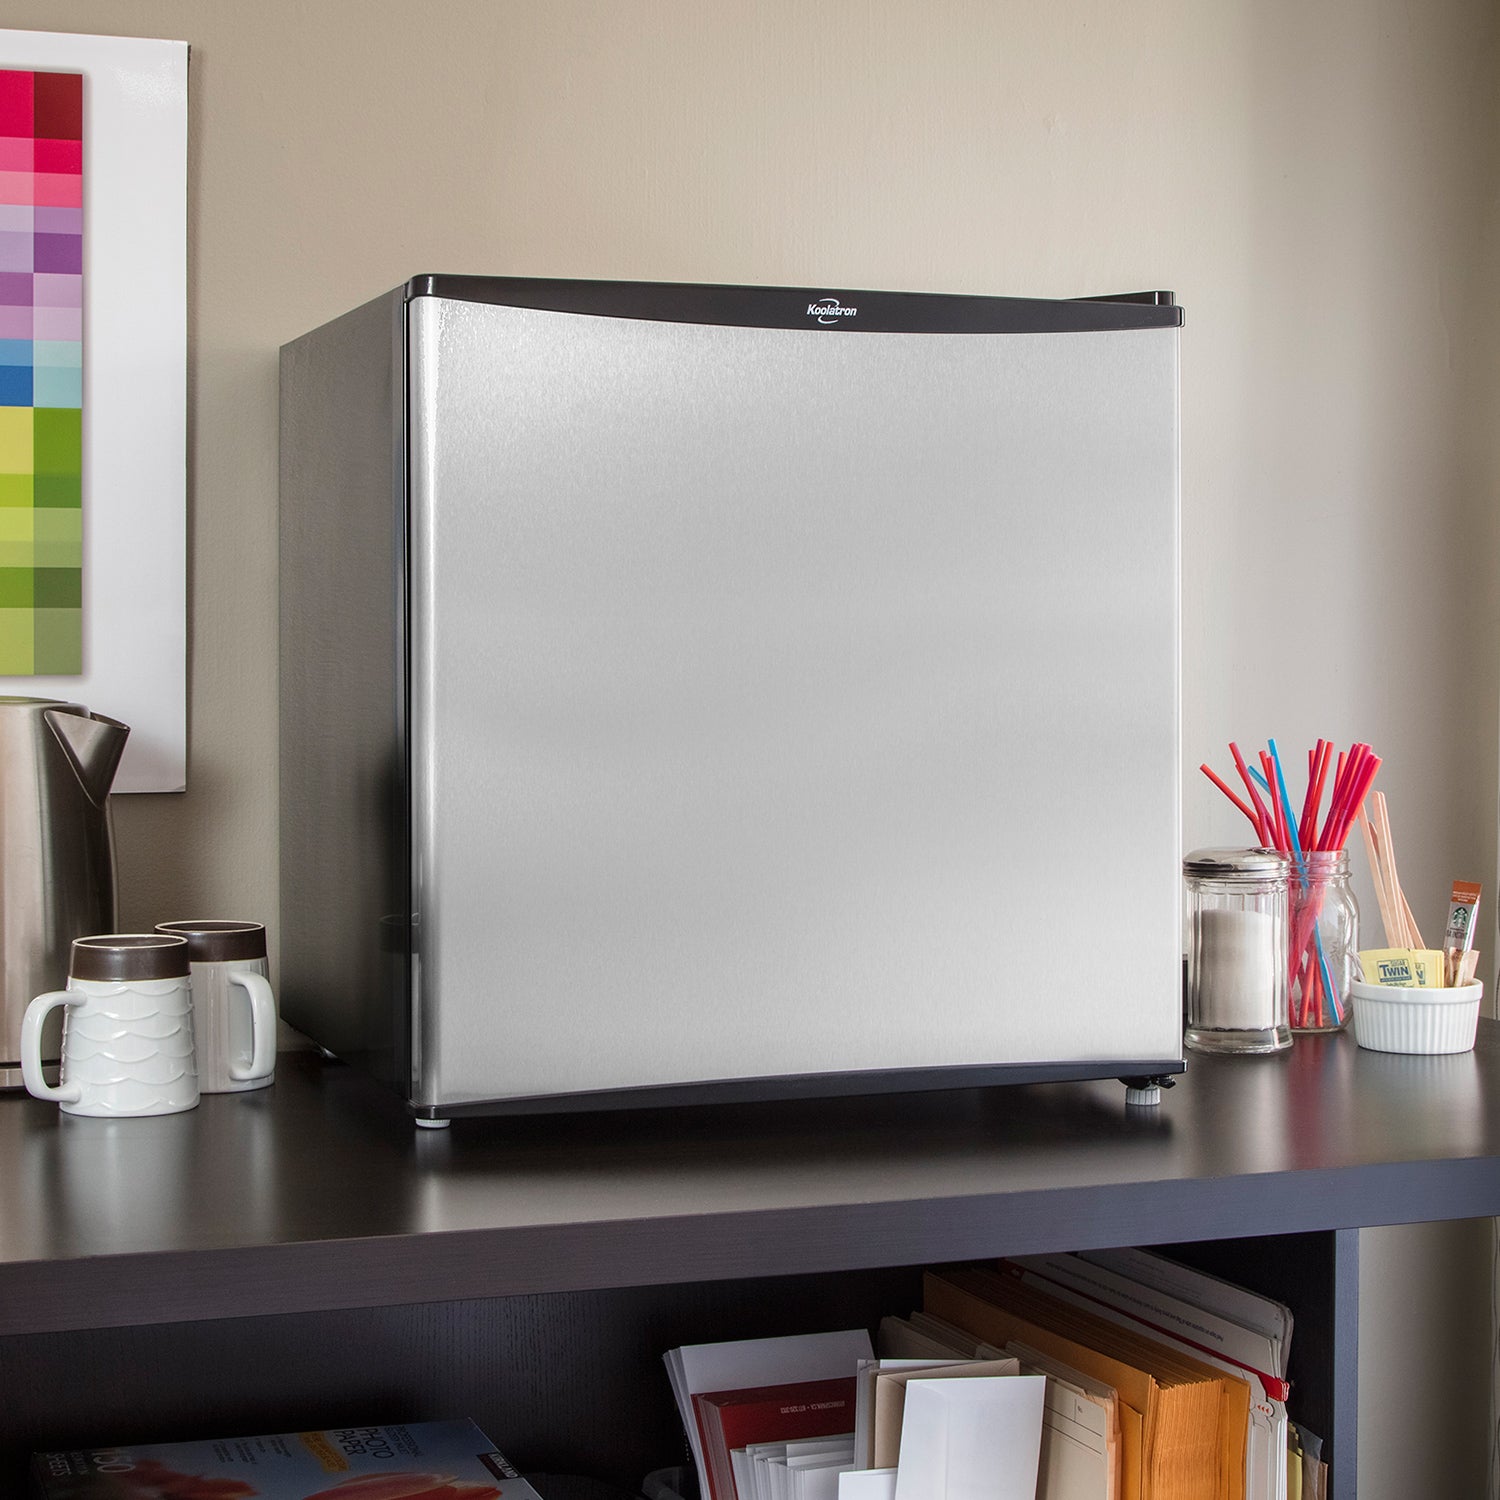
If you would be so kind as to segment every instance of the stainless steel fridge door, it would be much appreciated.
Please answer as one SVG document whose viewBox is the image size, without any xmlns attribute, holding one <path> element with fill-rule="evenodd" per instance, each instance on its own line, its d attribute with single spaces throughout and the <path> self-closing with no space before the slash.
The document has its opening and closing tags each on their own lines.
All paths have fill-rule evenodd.
<svg viewBox="0 0 1500 1500">
<path fill-rule="evenodd" d="M 420 296 L 408 305 L 411 770 L 414 902 L 414 1101 L 430 1106 L 731 1079 L 1180 1055 L 1177 331 L 926 335 L 730 327 L 590 316 Z"/>
</svg>

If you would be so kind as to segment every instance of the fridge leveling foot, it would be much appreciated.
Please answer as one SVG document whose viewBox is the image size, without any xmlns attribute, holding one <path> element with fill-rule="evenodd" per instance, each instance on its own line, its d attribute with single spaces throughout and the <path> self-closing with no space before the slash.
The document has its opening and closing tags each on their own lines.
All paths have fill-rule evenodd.
<svg viewBox="0 0 1500 1500">
<path fill-rule="evenodd" d="M 416 1126 L 424 1129 L 435 1130 L 449 1128 L 452 1123 L 451 1119 L 431 1119 L 419 1117 L 414 1117 Z"/>
<path fill-rule="evenodd" d="M 1126 1106 L 1158 1106 L 1161 1101 L 1161 1089 L 1175 1086 L 1175 1079 L 1169 1076 L 1159 1075 L 1153 1076 L 1121 1078 L 1119 1081 L 1126 1087 Z"/>
</svg>

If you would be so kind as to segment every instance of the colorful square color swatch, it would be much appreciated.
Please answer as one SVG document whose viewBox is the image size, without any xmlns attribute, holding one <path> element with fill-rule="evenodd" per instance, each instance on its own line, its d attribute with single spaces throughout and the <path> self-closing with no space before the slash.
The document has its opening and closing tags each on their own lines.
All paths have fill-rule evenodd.
<svg viewBox="0 0 1500 1500">
<path fill-rule="evenodd" d="M 75 675 L 82 672 L 82 222 L 83 74 L 0 70 L 0 675 Z"/>
</svg>

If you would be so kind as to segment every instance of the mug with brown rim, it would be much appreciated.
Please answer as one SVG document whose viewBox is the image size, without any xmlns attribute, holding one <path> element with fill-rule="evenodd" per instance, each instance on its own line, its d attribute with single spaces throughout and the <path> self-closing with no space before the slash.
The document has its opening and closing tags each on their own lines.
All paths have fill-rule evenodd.
<svg viewBox="0 0 1500 1500">
<path fill-rule="evenodd" d="M 193 1021 L 197 1044 L 199 1086 L 202 1093 L 239 1092 L 267 1087 L 274 1079 L 277 1018 L 275 999 L 267 977 L 266 931 L 261 923 L 216 919 L 170 921 L 157 924 L 156 932 L 185 938 L 190 959 Z"/>
<path fill-rule="evenodd" d="M 178 937 L 154 933 L 85 936 L 71 943 L 67 989 L 35 997 L 22 1018 L 20 1057 L 25 1088 L 36 1097 L 57 1102 L 66 1114 L 113 1118 L 170 1114 L 194 1108 L 199 1102 L 187 944 Z M 48 1085 L 43 1075 L 41 1033 L 49 1013 L 64 1007 L 60 1085 Z"/>
</svg>

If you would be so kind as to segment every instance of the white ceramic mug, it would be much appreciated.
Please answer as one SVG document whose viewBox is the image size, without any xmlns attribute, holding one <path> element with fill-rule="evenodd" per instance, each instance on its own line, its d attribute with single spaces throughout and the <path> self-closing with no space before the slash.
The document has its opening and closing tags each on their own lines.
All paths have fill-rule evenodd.
<svg viewBox="0 0 1500 1500">
<path fill-rule="evenodd" d="M 35 997 L 23 1017 L 20 1052 L 23 1080 L 28 1091 L 39 1099 L 57 1101 L 64 1113 L 111 1118 L 158 1115 L 190 1110 L 199 1103 L 187 942 L 157 933 L 88 936 L 71 944 L 68 988 Z M 59 1006 L 64 1008 L 60 1084 L 54 1088 L 44 1079 L 41 1040 L 46 1017 Z"/>
<path fill-rule="evenodd" d="M 157 923 L 157 932 L 181 937 L 188 943 L 200 1090 L 205 1093 L 238 1092 L 264 1088 L 274 1080 L 277 1016 L 274 994 L 268 980 L 266 932 L 262 923 L 206 919 Z"/>
</svg>

